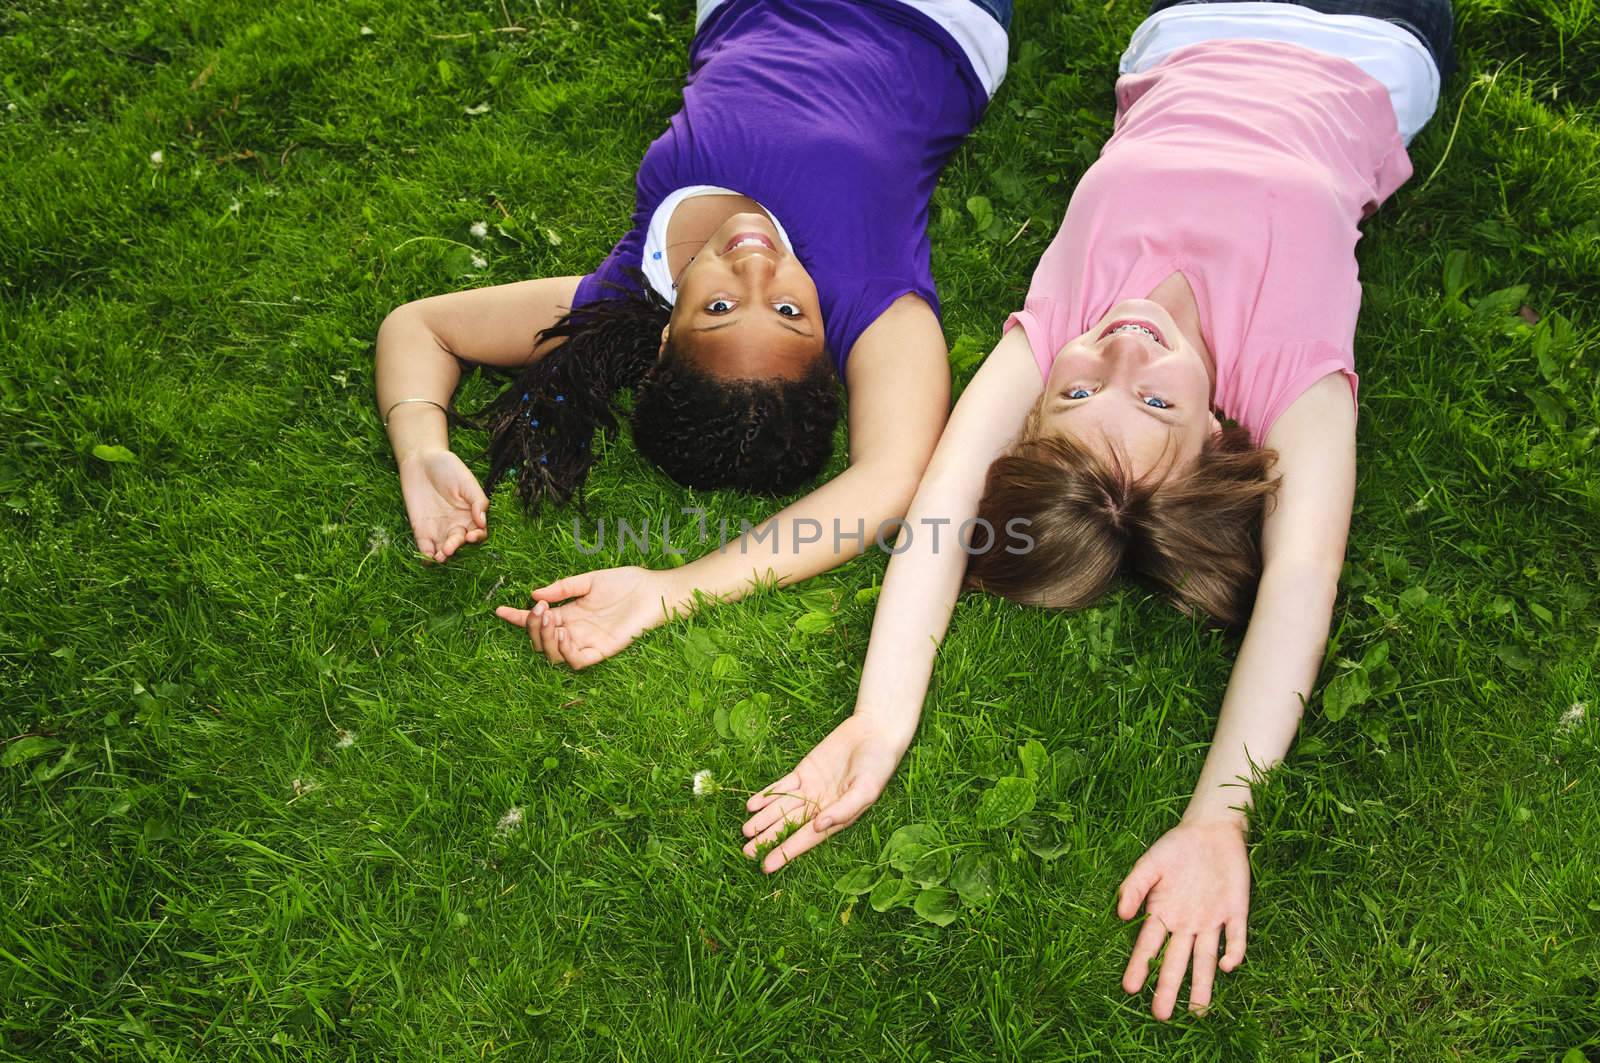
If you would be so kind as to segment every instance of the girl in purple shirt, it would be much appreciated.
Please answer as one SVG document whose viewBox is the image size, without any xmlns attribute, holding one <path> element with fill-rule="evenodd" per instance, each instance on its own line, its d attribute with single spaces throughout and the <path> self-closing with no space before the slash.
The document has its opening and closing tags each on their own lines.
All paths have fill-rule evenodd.
<svg viewBox="0 0 1600 1063">
<path fill-rule="evenodd" d="M 632 225 L 594 273 L 471 290 L 409 303 L 391 313 L 379 331 L 377 391 L 419 550 L 438 561 L 486 535 L 487 494 L 447 444 L 447 407 L 463 360 L 515 371 L 517 380 L 486 412 L 492 438 L 486 489 L 511 474 L 526 505 L 572 497 L 594 464 L 593 437 L 615 431 L 614 397 L 630 390 L 634 441 L 644 455 L 686 486 L 788 494 L 815 476 L 830 455 L 840 379 L 849 393 L 850 467 L 776 516 L 774 535 L 734 543 L 685 567 L 659 572 L 630 567 L 584 574 L 538 590 L 531 610 L 501 609 L 552 662 L 584 667 L 616 652 L 642 631 L 691 606 L 697 593 L 731 600 L 762 580 L 796 582 L 859 554 L 879 526 L 903 513 L 949 410 L 949 375 L 930 264 L 927 211 L 942 164 L 980 118 L 1005 69 L 1010 0 L 700 0 L 681 108 L 641 160 Z M 847 534 L 810 536 L 818 526 Z"/>
</svg>

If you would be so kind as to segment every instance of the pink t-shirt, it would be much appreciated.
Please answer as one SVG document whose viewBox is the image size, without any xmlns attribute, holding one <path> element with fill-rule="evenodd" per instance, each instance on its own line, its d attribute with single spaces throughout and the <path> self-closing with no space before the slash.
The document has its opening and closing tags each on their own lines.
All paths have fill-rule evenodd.
<svg viewBox="0 0 1600 1063">
<path fill-rule="evenodd" d="M 1219 41 L 1183 47 L 1150 71 L 1118 79 L 1116 130 L 1073 193 L 1063 224 L 1034 272 L 1025 307 L 1005 324 L 1023 326 L 1042 373 L 1047 377 L 1056 352 L 1124 299 L 1145 297 L 1174 272 L 1182 272 L 1196 295 L 1204 338 L 1217 364 L 1215 407 L 1244 426 L 1261 443 L 1280 414 L 1313 383 L 1329 373 L 1343 372 L 1356 390 L 1352 341 L 1361 297 L 1354 251 L 1361 222 L 1413 172 L 1385 88 L 1350 61 L 1279 42 Z"/>
</svg>

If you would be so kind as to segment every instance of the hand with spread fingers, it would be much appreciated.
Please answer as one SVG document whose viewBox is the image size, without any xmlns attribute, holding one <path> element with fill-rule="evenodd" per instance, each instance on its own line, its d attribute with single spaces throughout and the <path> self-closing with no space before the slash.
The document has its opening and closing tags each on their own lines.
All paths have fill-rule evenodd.
<svg viewBox="0 0 1600 1063">
<path fill-rule="evenodd" d="M 404 500 L 418 550 L 436 562 L 445 562 L 462 544 L 479 542 L 487 538 L 486 519 L 489 502 L 473 473 L 459 457 L 448 449 L 436 449 L 408 455 L 399 464 L 399 474 Z"/>
<path fill-rule="evenodd" d="M 751 860 L 792 825 L 796 827 L 762 858 L 762 871 L 772 873 L 833 834 L 851 825 L 882 793 L 909 744 L 909 737 L 855 714 L 841 723 L 788 774 L 748 799 L 747 808 L 751 814 L 742 830 L 748 840 L 744 853 Z"/>
<path fill-rule="evenodd" d="M 679 591 L 672 570 L 660 571 L 631 566 L 593 571 L 564 579 L 532 591 L 533 603 L 527 610 L 501 605 L 495 615 L 526 630 L 533 650 L 544 655 L 552 664 L 565 664 L 577 670 L 597 663 L 625 649 L 638 635 L 668 620 L 687 597 Z"/>
<path fill-rule="evenodd" d="M 1146 914 L 1121 983 L 1128 994 L 1140 993 L 1147 981 L 1150 963 L 1164 948 L 1151 1013 L 1163 1022 L 1171 1018 L 1187 968 L 1192 967 L 1188 1010 L 1199 1013 L 1209 1008 L 1216 969 L 1230 973 L 1244 958 L 1250 884 L 1250 871 L 1243 819 L 1237 817 L 1201 822 L 1183 822 L 1158 839 L 1136 863 L 1119 889 L 1117 913 L 1124 920 L 1132 919 L 1143 905 Z M 1225 934 L 1226 950 L 1218 957 Z"/>
</svg>

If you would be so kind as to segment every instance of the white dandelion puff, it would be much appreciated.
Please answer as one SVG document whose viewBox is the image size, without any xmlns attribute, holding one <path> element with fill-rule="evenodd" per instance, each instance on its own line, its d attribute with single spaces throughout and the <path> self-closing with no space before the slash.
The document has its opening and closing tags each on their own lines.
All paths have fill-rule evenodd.
<svg viewBox="0 0 1600 1063">
<path fill-rule="evenodd" d="M 524 810 L 522 806 L 512 806 L 499 820 L 496 826 L 496 834 L 504 836 L 519 830 L 524 823 Z"/>
<path fill-rule="evenodd" d="M 357 738 L 356 732 L 339 727 L 336 731 L 337 736 L 335 744 L 335 749 L 346 749 L 355 745 Z"/>
<path fill-rule="evenodd" d="M 474 254 L 471 259 L 472 265 L 474 269 L 481 270 L 486 268 L 488 264 L 487 260 L 483 255 Z"/>
<path fill-rule="evenodd" d="M 716 792 L 719 788 L 712 772 L 708 769 L 701 769 L 692 776 L 692 788 L 695 796 L 703 796 Z"/>
<path fill-rule="evenodd" d="M 8 113 L 17 113 L 18 108 L 15 102 L 8 102 L 6 110 L 7 109 Z"/>
<path fill-rule="evenodd" d="M 390 534 L 383 526 L 373 525 L 370 531 L 368 557 L 372 554 L 388 548 L 391 544 Z"/>
<path fill-rule="evenodd" d="M 1573 704 L 1562 714 L 1558 726 L 1559 733 L 1565 733 L 1571 731 L 1583 723 L 1587 715 L 1587 704 L 1583 702 L 1578 702 Z"/>
<path fill-rule="evenodd" d="M 164 152 L 160 150 L 155 150 L 150 153 L 149 158 L 149 162 L 155 166 L 161 166 L 164 162 Z"/>
<path fill-rule="evenodd" d="M 313 779 L 298 777 L 292 780 L 291 786 L 294 796 L 292 800 L 297 800 L 319 788 L 321 784 Z"/>
<path fill-rule="evenodd" d="M 481 240 L 487 238 L 488 230 L 486 222 L 480 220 L 473 223 L 470 227 L 469 232 L 473 238 Z"/>
<path fill-rule="evenodd" d="M 359 29 L 359 35 L 365 37 L 370 37 L 375 35 L 375 30 L 368 25 L 362 25 Z"/>
</svg>

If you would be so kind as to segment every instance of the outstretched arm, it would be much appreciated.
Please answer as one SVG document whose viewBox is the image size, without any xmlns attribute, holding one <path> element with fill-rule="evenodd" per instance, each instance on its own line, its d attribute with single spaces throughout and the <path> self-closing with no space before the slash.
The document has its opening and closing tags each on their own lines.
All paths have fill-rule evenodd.
<svg viewBox="0 0 1600 1063">
<path fill-rule="evenodd" d="M 1210 1002 L 1220 943 L 1226 937 L 1220 968 L 1230 972 L 1244 957 L 1249 896 L 1249 867 L 1245 842 L 1251 778 L 1281 761 L 1295 735 L 1305 701 L 1310 697 L 1324 654 L 1345 549 L 1355 483 L 1355 414 L 1347 380 L 1336 373 L 1316 383 L 1280 417 L 1266 443 L 1278 452 L 1279 493 L 1263 527 L 1263 570 L 1249 626 L 1224 698 L 1214 738 L 1195 791 L 1179 824 L 1160 838 L 1134 866 L 1119 890 L 1118 914 L 1130 920 L 1143 905 L 1147 914 L 1122 981 L 1126 992 L 1137 993 L 1147 981 L 1149 963 L 1166 943 L 1152 1008 L 1157 1019 L 1170 1019 L 1186 969 L 1192 964 L 1189 1009 L 1201 1012 Z"/>
<path fill-rule="evenodd" d="M 891 560 L 875 616 L 854 713 L 828 736 L 790 773 L 750 799 L 746 854 L 752 857 L 786 830 L 799 826 L 764 858 L 763 870 L 771 872 L 855 821 L 881 793 L 915 733 L 938 647 L 948 626 L 966 568 L 966 556 L 956 538 L 961 525 L 976 515 L 989 465 L 1016 439 L 1043 386 L 1024 332 L 1018 327 L 1002 339 L 961 397 L 907 513 L 910 544 Z"/>
<path fill-rule="evenodd" d="M 581 277 L 539 279 L 445 294 L 408 303 L 391 312 L 380 327 L 377 340 L 376 399 L 394 451 L 406 505 L 418 550 L 441 563 L 464 543 L 481 541 L 486 535 L 487 498 L 467 466 L 449 450 L 445 412 L 460 380 L 460 361 L 503 367 L 520 366 L 538 357 L 533 338 L 558 320 L 570 303 Z"/>
<path fill-rule="evenodd" d="M 746 534 L 680 568 L 655 571 L 634 567 L 606 569 L 561 580 L 535 591 L 532 609 L 499 608 L 498 616 L 527 630 L 534 648 L 553 662 L 583 668 L 618 653 L 637 635 L 695 607 L 696 593 L 720 601 L 734 601 L 764 581 L 786 586 L 829 570 L 858 555 L 873 542 L 881 524 L 902 516 L 943 427 L 949 406 L 949 371 L 943 334 L 931 309 L 917 296 L 904 296 L 883 313 L 858 340 L 848 360 L 850 463 L 845 471 Z"/>
</svg>

